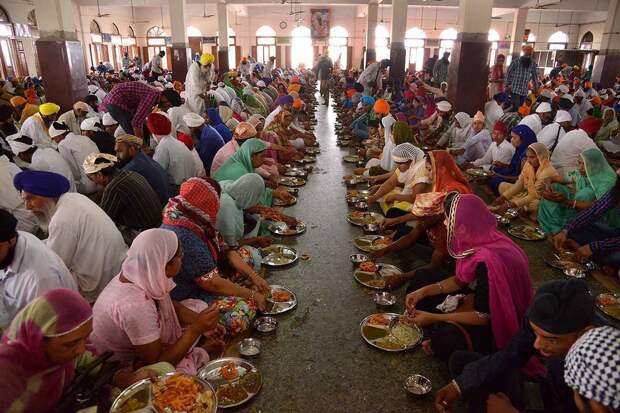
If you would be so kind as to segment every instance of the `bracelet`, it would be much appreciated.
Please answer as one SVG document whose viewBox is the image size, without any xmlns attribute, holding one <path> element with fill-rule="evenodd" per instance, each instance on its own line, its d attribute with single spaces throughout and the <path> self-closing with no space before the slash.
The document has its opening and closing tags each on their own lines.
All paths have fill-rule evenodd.
<svg viewBox="0 0 620 413">
<path fill-rule="evenodd" d="M 436 285 L 438 286 L 439 290 L 439 294 L 442 294 L 444 292 L 443 287 L 441 283 L 442 282 L 437 282 Z"/>
</svg>

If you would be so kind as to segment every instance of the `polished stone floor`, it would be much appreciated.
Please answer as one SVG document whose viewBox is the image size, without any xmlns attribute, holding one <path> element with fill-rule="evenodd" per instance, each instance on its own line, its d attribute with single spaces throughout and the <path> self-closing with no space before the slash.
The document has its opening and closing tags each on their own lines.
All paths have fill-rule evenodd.
<svg viewBox="0 0 620 413">
<path fill-rule="evenodd" d="M 282 284 L 296 292 L 299 302 L 298 307 L 289 314 L 278 317 L 279 325 L 273 336 L 259 336 L 263 342 L 262 352 L 254 361 L 263 373 L 264 383 L 261 393 L 246 405 L 231 411 L 274 413 L 295 412 L 432 412 L 433 396 L 414 398 L 404 391 L 403 382 L 408 375 L 415 373 L 423 374 L 432 380 L 434 392 L 448 382 L 447 368 L 441 363 L 425 355 L 421 349 L 402 353 L 387 353 L 368 346 L 361 338 L 359 323 L 365 316 L 378 311 L 370 295 L 354 281 L 348 256 L 355 252 L 352 240 L 361 234 L 361 229 L 348 224 L 344 217 L 348 210 L 344 199 L 345 189 L 341 182 L 342 176 L 351 172 L 351 166 L 342 162 L 341 157 L 348 151 L 337 147 L 333 127 L 337 118 L 332 109 L 321 105 L 316 114 L 318 122 L 315 132 L 321 144 L 321 151 L 307 185 L 300 189 L 299 203 L 286 211 L 305 222 L 308 227 L 307 233 L 295 238 L 283 238 L 278 241 L 295 247 L 302 254 L 310 254 L 310 261 L 301 261 L 291 268 L 269 272 L 268 281 L 272 284 Z M 551 251 L 545 243 L 526 243 L 521 243 L 530 258 L 531 270 L 535 285 L 561 275 L 542 263 L 542 255 Z M 409 256 L 391 257 L 406 269 L 420 265 L 420 261 Z M 403 312 L 404 290 L 396 291 L 398 299 L 393 311 Z M 593 289 L 601 289 L 596 283 Z M 387 256 L 383 261 L 391 262 Z"/>
</svg>

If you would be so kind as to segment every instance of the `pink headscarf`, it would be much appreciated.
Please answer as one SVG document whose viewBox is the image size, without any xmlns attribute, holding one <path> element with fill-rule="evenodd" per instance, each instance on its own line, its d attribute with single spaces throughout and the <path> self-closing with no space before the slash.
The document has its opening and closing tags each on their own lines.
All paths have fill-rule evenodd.
<svg viewBox="0 0 620 413">
<path fill-rule="evenodd" d="M 448 219 L 448 250 L 451 256 L 456 259 L 456 277 L 460 282 L 471 283 L 477 278 L 475 273 L 478 263 L 486 264 L 488 278 L 491 326 L 496 345 L 499 349 L 503 348 L 516 333 L 533 297 L 533 291 L 527 257 L 519 246 L 498 230 L 496 220 L 482 200 L 474 194 L 456 194 L 452 203 Z M 529 368 L 539 369 L 530 363 Z"/>
<path fill-rule="evenodd" d="M 92 311 L 90 305 L 79 293 L 64 289 L 55 289 L 47 292 L 33 301 L 16 315 L 10 326 L 5 332 L 0 345 L 0 368 L 4 373 L 0 379 L 0 412 L 8 411 L 13 404 L 20 404 L 25 412 L 41 412 L 51 410 L 59 401 L 66 387 L 73 379 L 75 368 L 74 359 L 62 365 L 51 365 L 44 352 L 43 345 L 45 338 L 65 335 L 79 328 L 92 318 Z"/>
</svg>

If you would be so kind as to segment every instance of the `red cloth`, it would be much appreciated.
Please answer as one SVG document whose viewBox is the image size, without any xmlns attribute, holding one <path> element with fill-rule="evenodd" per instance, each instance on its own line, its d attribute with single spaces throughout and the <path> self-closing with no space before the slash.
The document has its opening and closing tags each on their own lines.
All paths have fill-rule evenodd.
<svg viewBox="0 0 620 413">
<path fill-rule="evenodd" d="M 405 100 L 410 101 L 411 101 L 414 99 L 415 95 L 415 93 L 409 89 L 404 92 L 404 96 Z"/>
<path fill-rule="evenodd" d="M 189 150 L 192 150 L 194 146 L 193 139 L 188 135 L 184 133 L 178 131 L 177 135 L 177 139 L 182 142 L 187 146 Z"/>
<path fill-rule="evenodd" d="M 494 126 L 494 129 L 492 130 L 497 130 L 503 133 L 505 137 L 507 134 L 508 136 L 508 129 L 504 122 L 498 121 L 497 121 Z"/>
<path fill-rule="evenodd" d="M 152 134 L 159 135 L 161 136 L 170 134 L 172 127 L 171 122 L 167 116 L 157 112 L 150 114 L 147 118 L 147 127 Z"/>
<path fill-rule="evenodd" d="M 589 116 L 580 122 L 579 128 L 585 131 L 591 137 L 596 134 L 603 124 L 603 120 L 599 118 L 593 116 Z"/>
</svg>

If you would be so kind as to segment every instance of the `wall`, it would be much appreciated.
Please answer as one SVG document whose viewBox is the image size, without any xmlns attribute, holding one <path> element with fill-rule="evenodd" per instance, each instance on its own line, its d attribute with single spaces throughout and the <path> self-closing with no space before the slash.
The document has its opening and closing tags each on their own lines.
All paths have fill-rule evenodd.
<svg viewBox="0 0 620 413">
<path fill-rule="evenodd" d="M 20 1 L 10 0 L 2 0 L 0 3 L 7 12 L 12 22 L 13 23 L 26 24 L 28 12 L 33 8 L 33 6 L 27 5 Z M 34 43 L 36 39 L 32 38 L 27 38 L 17 37 L 15 38 L 22 41 L 24 48 L 29 75 L 36 76 L 37 72 L 35 54 L 35 47 Z"/>
</svg>

